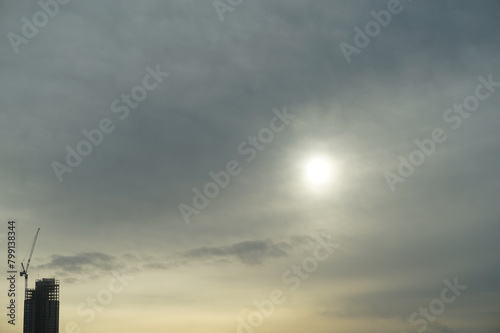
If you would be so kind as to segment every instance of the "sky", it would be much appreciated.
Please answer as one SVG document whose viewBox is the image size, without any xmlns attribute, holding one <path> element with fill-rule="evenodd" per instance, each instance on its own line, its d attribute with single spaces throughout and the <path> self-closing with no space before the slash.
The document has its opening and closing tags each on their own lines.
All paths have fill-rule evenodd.
<svg viewBox="0 0 500 333">
<path fill-rule="evenodd" d="M 60 281 L 60 332 L 297 333 L 363 332 L 496 333 L 500 331 L 499 187 L 500 63 L 500 1 L 390 0 L 357 1 L 311 0 L 176 0 L 110 1 L 44 0 L 40 1 L 0 1 L 0 156 L 1 268 L 7 278 L 8 221 L 15 220 L 16 271 L 29 250 L 36 230 L 40 231 L 29 270 L 30 289 L 38 278 L 55 278 Z M 7 295 L 11 284 L 4 277 L 0 281 L 2 311 L 0 332 L 22 332 L 24 282 L 16 272 L 16 298 Z M 16 302 L 15 325 L 10 324 L 7 307 L 13 298 Z"/>
</svg>

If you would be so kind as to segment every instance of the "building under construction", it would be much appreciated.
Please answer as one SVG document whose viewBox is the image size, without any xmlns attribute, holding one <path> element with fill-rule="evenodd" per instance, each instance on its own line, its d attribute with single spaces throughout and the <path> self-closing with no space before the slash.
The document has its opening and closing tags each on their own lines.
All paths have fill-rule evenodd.
<svg viewBox="0 0 500 333">
<path fill-rule="evenodd" d="M 25 293 L 24 310 L 24 328 L 23 333 L 59 333 L 59 281 L 52 278 L 45 278 L 41 280 L 36 280 L 36 284 L 35 289 L 27 289 Z"/>
</svg>

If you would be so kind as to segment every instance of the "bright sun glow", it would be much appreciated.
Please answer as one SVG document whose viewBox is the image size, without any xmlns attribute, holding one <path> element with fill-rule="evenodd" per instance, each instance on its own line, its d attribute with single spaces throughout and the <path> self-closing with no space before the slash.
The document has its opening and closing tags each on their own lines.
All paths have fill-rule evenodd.
<svg viewBox="0 0 500 333">
<path fill-rule="evenodd" d="M 325 186 L 329 184 L 335 180 L 335 167 L 333 161 L 329 158 L 325 156 L 316 156 L 309 159 L 306 163 L 304 170 L 304 174 L 306 183 L 313 188 L 317 188 Z"/>
</svg>

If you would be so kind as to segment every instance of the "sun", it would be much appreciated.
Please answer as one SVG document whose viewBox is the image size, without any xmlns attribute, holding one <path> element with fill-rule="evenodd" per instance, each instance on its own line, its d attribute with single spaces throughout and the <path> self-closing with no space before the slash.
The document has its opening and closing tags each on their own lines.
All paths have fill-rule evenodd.
<svg viewBox="0 0 500 333">
<path fill-rule="evenodd" d="M 322 155 L 317 155 L 309 158 L 306 162 L 304 168 L 304 180 L 308 186 L 314 189 L 318 189 L 323 188 L 331 184 L 335 180 L 336 176 L 336 170 L 335 165 L 332 159 L 326 156 Z"/>
</svg>

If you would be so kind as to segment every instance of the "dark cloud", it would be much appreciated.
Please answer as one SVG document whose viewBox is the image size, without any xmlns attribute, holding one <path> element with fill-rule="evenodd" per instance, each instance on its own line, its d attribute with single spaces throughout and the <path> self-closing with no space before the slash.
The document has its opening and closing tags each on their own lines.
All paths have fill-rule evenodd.
<svg viewBox="0 0 500 333">
<path fill-rule="evenodd" d="M 169 270 L 178 268 L 189 265 L 188 261 L 182 260 L 178 260 L 162 262 L 157 258 L 151 258 L 150 261 L 141 265 L 141 269 L 144 270 L 152 269 L 153 270 Z"/>
<path fill-rule="evenodd" d="M 63 272 L 67 274 L 79 274 L 97 271 L 98 272 L 108 272 L 120 268 L 121 266 L 113 256 L 104 253 L 96 252 L 92 252 L 88 253 L 80 253 L 72 256 L 62 255 L 53 255 L 48 263 L 37 266 L 36 269 L 46 269 Z"/>
<path fill-rule="evenodd" d="M 286 242 L 274 243 L 271 241 L 262 241 L 258 240 L 256 241 L 245 241 L 226 246 L 216 247 L 203 247 L 190 250 L 184 253 L 186 257 L 193 258 L 201 258 L 232 257 L 238 258 L 242 263 L 252 265 L 260 264 L 264 260 L 267 258 L 280 257 L 287 256 L 287 252 L 293 247 Z"/>
<path fill-rule="evenodd" d="M 110 271 L 124 269 L 131 271 L 164 270 L 168 270 L 200 264 L 200 262 L 222 264 L 235 264 L 231 259 L 235 259 L 246 265 L 260 265 L 264 260 L 288 256 L 291 252 L 311 250 L 313 237 L 307 236 L 292 236 L 290 241 L 273 242 L 272 240 L 262 240 L 244 241 L 220 247 L 199 247 L 184 252 L 176 256 L 140 255 L 128 253 L 118 257 L 103 253 L 96 252 L 90 253 L 80 253 L 72 256 L 54 255 L 50 257 L 47 263 L 36 266 L 35 270 L 44 270 L 53 271 L 57 274 L 65 277 L 72 276 L 66 280 L 71 283 L 77 281 L 74 277 L 83 277 L 91 275 L 98 277 Z"/>
</svg>

